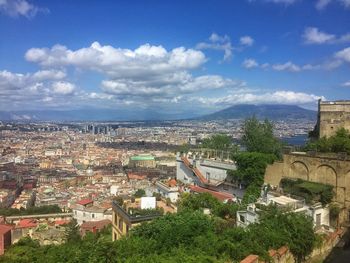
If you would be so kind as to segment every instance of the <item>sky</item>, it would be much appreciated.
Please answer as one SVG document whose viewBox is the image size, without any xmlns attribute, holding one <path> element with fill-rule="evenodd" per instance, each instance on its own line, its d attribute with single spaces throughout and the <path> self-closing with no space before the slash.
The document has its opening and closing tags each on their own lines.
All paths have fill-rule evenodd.
<svg viewBox="0 0 350 263">
<path fill-rule="evenodd" d="M 237 104 L 289 104 L 316 109 L 317 100 L 350 100 L 350 0 L 200 0 L 186 1 L 150 0 L 144 1 L 52 0 L 48 1 L 22 0 L 0 0 L 0 111 L 33 110 L 120 109 L 129 111 L 146 110 L 178 115 L 206 114 Z"/>
</svg>

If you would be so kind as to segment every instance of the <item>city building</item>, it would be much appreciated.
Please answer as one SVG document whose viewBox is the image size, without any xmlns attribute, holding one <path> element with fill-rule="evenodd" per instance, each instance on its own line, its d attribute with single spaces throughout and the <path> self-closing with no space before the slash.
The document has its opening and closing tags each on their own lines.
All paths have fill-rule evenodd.
<svg viewBox="0 0 350 263">
<path fill-rule="evenodd" d="M 268 192 L 265 196 L 261 197 L 256 203 L 252 203 L 248 205 L 246 210 L 237 211 L 237 226 L 244 227 L 248 226 L 250 224 L 258 222 L 260 214 L 265 207 L 272 204 L 282 209 L 287 212 L 299 213 L 303 213 L 309 216 L 313 219 L 314 227 L 317 228 L 324 227 L 328 229 L 330 227 L 330 223 L 329 210 L 328 206 L 323 207 L 321 203 L 317 203 L 308 205 L 306 204 L 304 199 L 297 199 L 276 193 L 272 192 Z"/>
<path fill-rule="evenodd" d="M 135 155 L 130 157 L 129 164 L 128 166 L 132 168 L 140 167 L 151 168 L 155 168 L 156 166 L 156 162 L 154 156 L 147 154 L 138 154 L 140 155 Z"/>
<path fill-rule="evenodd" d="M 11 245 L 12 239 L 11 230 L 12 232 L 12 227 L 8 225 L 0 224 L 0 255 L 3 255 L 6 249 Z"/>
<path fill-rule="evenodd" d="M 84 222 L 93 221 L 99 221 L 105 219 L 111 219 L 112 215 L 111 211 L 105 208 L 94 205 L 94 204 L 93 200 L 89 199 L 82 199 L 74 205 L 70 206 L 73 212 L 73 218 L 77 219 L 77 223 L 80 225 L 84 223 Z"/>
<path fill-rule="evenodd" d="M 165 213 L 172 213 L 176 212 L 176 208 L 172 205 L 168 205 L 163 201 L 156 201 L 155 197 L 147 198 L 142 197 L 141 199 L 131 200 L 124 200 L 122 206 L 115 201 L 113 201 L 112 206 L 113 210 L 112 225 L 112 237 L 113 241 L 119 239 L 123 236 L 127 235 L 130 230 L 134 227 L 144 222 L 150 221 L 161 216 Z M 153 202 L 149 203 L 149 199 L 153 199 Z"/>
<path fill-rule="evenodd" d="M 161 181 L 157 181 L 156 184 L 155 183 L 157 193 L 161 194 L 164 198 L 169 198 L 174 204 L 178 199 L 180 194 L 179 193 L 179 188 L 175 179 L 171 179 L 169 180 Z"/>
<path fill-rule="evenodd" d="M 84 236 L 89 232 L 93 233 L 94 234 L 100 231 L 105 228 L 112 223 L 111 222 L 109 219 L 102 219 L 104 220 L 84 222 L 80 226 L 80 232 L 82 236 Z"/>
<path fill-rule="evenodd" d="M 243 198 L 244 190 L 238 185 L 234 184 L 228 176 L 228 170 L 236 170 L 236 166 L 234 162 L 218 159 L 212 159 L 204 158 L 189 154 L 177 154 L 177 162 L 176 179 L 186 185 L 193 185 L 197 186 L 201 188 L 205 188 L 209 190 L 231 194 L 240 199 Z"/>
</svg>

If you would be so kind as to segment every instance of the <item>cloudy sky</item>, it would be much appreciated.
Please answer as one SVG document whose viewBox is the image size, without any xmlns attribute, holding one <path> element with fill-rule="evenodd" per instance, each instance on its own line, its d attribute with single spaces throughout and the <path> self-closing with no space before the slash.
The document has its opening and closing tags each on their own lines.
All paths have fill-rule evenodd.
<svg viewBox="0 0 350 263">
<path fill-rule="evenodd" d="M 315 107 L 318 98 L 330 100 L 350 99 L 350 0 L 254 0 L 170 1 L 164 0 L 130 1 L 90 1 L 80 0 L 70 1 L 0 0 L 0 110 L 57 110 L 94 108 L 138 110 L 142 109 L 175 114 L 198 114 L 211 112 L 236 104 L 246 103 L 263 104 L 294 104 L 309 108 Z"/>
</svg>

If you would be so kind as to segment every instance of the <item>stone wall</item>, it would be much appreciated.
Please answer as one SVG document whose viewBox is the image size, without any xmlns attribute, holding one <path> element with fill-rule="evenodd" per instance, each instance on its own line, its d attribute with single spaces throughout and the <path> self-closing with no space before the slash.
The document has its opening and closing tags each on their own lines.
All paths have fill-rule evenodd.
<svg viewBox="0 0 350 263">
<path fill-rule="evenodd" d="M 332 185 L 334 187 L 335 197 L 334 201 L 340 204 L 343 208 L 340 218 L 340 222 L 349 221 L 350 209 L 350 160 L 347 156 L 309 154 L 301 152 L 294 152 L 283 155 L 283 162 L 275 162 L 271 165 L 268 166 L 265 172 L 265 183 L 275 186 L 278 186 L 282 178 L 292 178 L 296 179 L 298 178 L 309 181 Z"/>
<path fill-rule="evenodd" d="M 343 128 L 350 130 L 350 101 L 345 101 L 323 102 L 319 101 L 319 114 L 318 118 L 319 126 L 320 137 L 324 137 L 324 136 L 328 137 L 334 135 L 338 129 Z"/>
</svg>

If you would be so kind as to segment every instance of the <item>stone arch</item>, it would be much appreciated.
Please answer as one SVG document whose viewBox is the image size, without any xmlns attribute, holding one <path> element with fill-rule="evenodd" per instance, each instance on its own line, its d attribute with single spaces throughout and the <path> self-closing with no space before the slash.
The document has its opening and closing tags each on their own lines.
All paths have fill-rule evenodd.
<svg viewBox="0 0 350 263">
<path fill-rule="evenodd" d="M 350 201 L 350 169 L 345 175 L 345 186 L 346 196 L 346 200 Z"/>
<path fill-rule="evenodd" d="M 321 164 L 323 165 L 318 166 L 316 170 L 315 177 L 314 175 L 313 181 L 321 183 L 326 184 L 332 185 L 336 187 L 337 185 L 337 173 L 335 169 L 331 166 L 326 164 Z"/>
<path fill-rule="evenodd" d="M 297 178 L 305 180 L 309 180 L 309 170 L 307 166 L 304 162 L 300 161 L 294 161 L 290 166 L 289 177 L 293 178 Z"/>
</svg>

